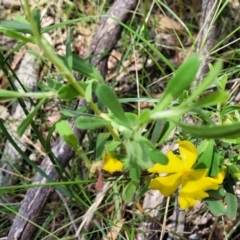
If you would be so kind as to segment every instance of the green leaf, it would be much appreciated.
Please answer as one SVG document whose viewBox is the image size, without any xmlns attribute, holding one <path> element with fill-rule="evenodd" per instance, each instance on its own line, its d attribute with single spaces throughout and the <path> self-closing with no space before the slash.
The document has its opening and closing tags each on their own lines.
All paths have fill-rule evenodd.
<svg viewBox="0 0 240 240">
<path fill-rule="evenodd" d="M 18 32 L 32 34 L 32 32 L 31 27 L 29 23 L 25 23 L 14 20 L 9 20 L 7 21 L 3 21 L 0 26 L 1 27 L 3 27 L 7 29 L 11 29 L 16 31 Z"/>
<path fill-rule="evenodd" d="M 149 157 L 147 149 L 149 148 L 148 142 L 140 141 L 127 141 L 125 145 L 128 157 L 130 158 L 131 162 L 132 163 L 136 164 L 140 167 L 144 169 L 146 169 L 153 166 L 152 162 Z"/>
<path fill-rule="evenodd" d="M 126 112 L 125 115 L 128 120 L 127 122 L 129 123 L 129 127 L 134 128 L 134 129 L 138 128 L 138 116 L 134 113 L 130 112 Z M 119 121 L 119 124 L 123 123 L 121 122 L 123 121 Z"/>
<path fill-rule="evenodd" d="M 199 101 L 196 103 L 192 104 L 189 110 L 194 109 L 207 107 L 216 105 L 221 103 L 225 103 L 227 100 L 229 96 L 230 95 L 226 92 L 222 92 L 224 91 L 220 92 L 215 92 L 203 98 Z"/>
<path fill-rule="evenodd" d="M 104 127 L 110 124 L 109 123 L 109 122 L 103 119 L 95 117 L 85 116 L 81 116 L 76 119 L 75 124 L 77 128 L 85 130 L 92 130 Z"/>
<path fill-rule="evenodd" d="M 216 85 L 219 91 L 220 90 L 225 90 L 225 89 L 227 82 L 228 78 L 227 74 L 224 74 L 224 75 L 220 77 L 222 78 L 216 81 Z"/>
<path fill-rule="evenodd" d="M 195 169 L 209 169 L 208 175 L 211 177 L 215 177 L 219 172 L 219 161 L 220 157 L 217 151 L 214 140 L 209 140 L 205 139 L 202 143 L 200 147 L 202 152 L 195 167 Z M 204 149 L 203 147 L 204 145 Z"/>
<path fill-rule="evenodd" d="M 230 124 L 223 125 L 205 126 L 200 126 L 190 125 L 179 123 L 178 124 L 181 128 L 194 135 L 203 138 L 211 138 L 215 139 L 226 138 L 236 138 L 240 137 L 240 123 Z"/>
<path fill-rule="evenodd" d="M 239 174 L 239 166 L 235 164 L 231 164 L 231 165 L 227 167 L 229 168 L 227 168 L 229 172 L 232 176 L 235 176 Z"/>
<path fill-rule="evenodd" d="M 5 35 L 16 40 L 22 41 L 22 42 L 26 43 L 28 42 L 36 44 L 35 43 L 35 39 L 31 36 L 27 37 L 25 36 L 21 33 L 19 33 L 14 30 L 2 28 L 0 26 L 0 32 L 3 32 L 4 34 Z"/>
<path fill-rule="evenodd" d="M 206 169 L 206 168 L 210 169 L 212 164 L 213 150 L 215 144 L 214 140 L 204 140 L 207 141 L 206 147 L 203 152 L 200 156 L 196 165 L 194 168 L 197 169 Z"/>
<path fill-rule="evenodd" d="M 58 93 L 58 98 L 60 99 L 69 100 L 80 96 L 78 91 L 70 84 L 66 84 L 64 85 L 59 89 L 57 95 Z"/>
<path fill-rule="evenodd" d="M 236 196 L 233 187 L 236 183 L 236 182 L 233 177 L 229 177 L 225 183 L 224 184 L 224 189 L 226 190 L 225 201 L 227 204 L 226 215 L 231 219 L 235 217 L 237 213 L 238 205 L 237 197 Z"/>
<path fill-rule="evenodd" d="M 58 94 L 59 99 L 69 100 L 80 96 L 79 92 L 70 84 L 66 84 L 64 85 L 59 89 L 57 94 Z M 85 84 L 87 83 L 79 82 L 77 83 L 84 89 L 85 89 L 87 85 Z"/>
<path fill-rule="evenodd" d="M 213 67 L 208 74 L 199 84 L 196 88 L 194 92 L 181 104 L 181 106 L 185 106 L 192 102 L 200 96 L 207 88 L 210 85 L 214 82 L 222 68 L 222 61 L 220 60 L 213 65 Z"/>
<path fill-rule="evenodd" d="M 226 214 L 228 218 L 232 219 L 236 216 L 238 208 L 238 202 L 237 197 L 234 193 L 230 192 L 226 192 L 225 200 L 227 204 Z"/>
<path fill-rule="evenodd" d="M 80 108 L 76 110 L 74 110 L 62 109 L 61 112 L 64 116 L 71 117 L 73 117 L 83 115 L 84 111 L 85 113 L 87 109 L 87 107 L 85 106 Z"/>
<path fill-rule="evenodd" d="M 161 150 L 149 150 L 148 153 L 148 155 L 152 162 L 153 161 L 155 163 L 159 163 L 163 165 L 166 165 L 168 163 L 168 159 L 166 155 L 161 152 L 159 151 Z"/>
<path fill-rule="evenodd" d="M 121 145 L 121 142 L 117 141 L 112 141 L 114 140 L 110 141 L 105 144 L 105 148 L 107 152 L 110 152 L 114 150 L 120 145 Z"/>
<path fill-rule="evenodd" d="M 138 120 L 141 125 L 144 124 L 146 124 L 150 122 L 150 118 L 151 110 L 149 109 L 143 109 L 141 112 Z"/>
<path fill-rule="evenodd" d="M 65 62 L 69 70 L 72 71 L 73 59 L 73 55 L 71 47 L 72 41 L 73 30 L 74 30 L 72 26 L 70 29 L 70 31 L 66 41 L 66 49 Z"/>
<path fill-rule="evenodd" d="M 79 142 L 77 137 L 74 133 L 69 122 L 64 120 L 62 120 L 56 123 L 56 129 L 59 134 L 63 139 L 66 143 L 73 147 L 73 149 L 77 149 L 79 146 Z"/>
<path fill-rule="evenodd" d="M 13 20 L 18 22 L 23 23 L 29 24 L 29 23 L 24 16 L 20 15 L 16 14 L 18 15 L 14 15 L 13 18 Z"/>
<path fill-rule="evenodd" d="M 157 119 L 155 123 L 153 131 L 152 130 L 151 141 L 154 145 L 155 144 L 159 141 L 162 133 L 169 123 L 170 122 L 168 122 L 165 120 L 161 119 Z"/>
<path fill-rule="evenodd" d="M 17 134 L 20 136 L 22 136 L 26 130 L 29 125 L 30 125 L 33 120 L 34 116 L 35 116 L 42 105 L 46 99 L 44 97 L 43 100 L 42 98 L 34 109 L 33 109 L 31 113 L 29 113 L 27 117 L 22 121 L 17 130 Z"/>
<path fill-rule="evenodd" d="M 161 128 L 160 137 L 158 144 L 163 144 L 169 136 L 170 132 L 172 132 L 172 131 L 176 126 L 176 124 L 174 122 L 166 121 L 163 127 Z"/>
<path fill-rule="evenodd" d="M 82 58 L 75 54 L 72 55 L 73 61 L 72 66 L 73 70 L 78 72 L 89 78 L 98 80 L 100 83 L 104 83 L 103 77 L 102 76 L 99 71 L 86 60 Z M 58 57 L 64 61 L 64 57 L 60 55 L 57 55 Z"/>
<path fill-rule="evenodd" d="M 209 175 L 210 177 L 214 177 L 218 175 L 217 174 L 219 173 L 219 167 L 221 156 L 218 151 L 216 147 L 216 145 L 214 145 L 213 153 L 212 164 L 212 165 L 209 171 Z"/>
<path fill-rule="evenodd" d="M 93 101 L 92 100 L 92 94 L 93 84 L 96 83 L 96 80 L 91 80 L 86 82 L 87 84 L 87 86 L 85 92 L 85 98 L 87 102 Z"/>
<path fill-rule="evenodd" d="M 171 118 L 180 117 L 185 113 L 189 111 L 194 110 L 200 109 L 206 107 L 213 106 L 222 103 L 226 103 L 229 96 L 230 95 L 226 92 L 216 92 L 203 98 L 199 101 L 195 103 L 191 104 L 187 105 L 189 106 L 184 106 L 184 101 L 182 105 L 165 110 L 161 111 L 155 112 L 151 115 L 151 118 L 162 118 L 166 119 Z"/>
<path fill-rule="evenodd" d="M 40 10 L 38 9 L 36 9 L 33 11 L 33 15 L 34 21 L 37 27 L 38 33 L 41 34 L 41 19 Z"/>
<path fill-rule="evenodd" d="M 140 178 L 141 174 L 141 170 L 139 166 L 135 163 L 136 164 L 131 164 L 129 174 L 130 178 L 134 181 L 138 182 Z"/>
<path fill-rule="evenodd" d="M 134 196 L 134 195 L 136 192 L 138 185 L 139 184 L 135 181 L 132 181 L 130 182 L 124 187 L 122 195 L 123 200 L 127 203 L 130 203 L 132 200 Z"/>
<path fill-rule="evenodd" d="M 128 121 L 127 117 L 126 117 L 122 107 L 118 100 L 116 93 L 107 85 L 106 84 L 102 84 L 96 88 L 96 94 L 100 102 L 105 106 L 110 109 L 111 112 L 120 120 L 124 123 L 128 123 Z"/>
<path fill-rule="evenodd" d="M 223 204 L 220 200 L 217 200 L 213 198 L 205 198 L 204 201 L 206 204 L 208 208 L 215 216 L 219 216 L 224 215 L 226 214 L 226 210 L 224 205 Z"/>
<path fill-rule="evenodd" d="M 139 141 L 139 142 L 134 141 L 133 143 L 133 147 L 135 145 L 136 149 L 135 147 L 136 154 L 135 152 L 136 160 L 138 164 L 142 169 L 146 169 L 153 166 L 151 165 L 153 165 L 149 155 L 148 148 L 148 142 L 143 141 Z"/>
<path fill-rule="evenodd" d="M 39 88 L 44 91 L 52 91 L 57 92 L 64 84 L 58 81 L 53 79 L 47 78 L 46 80 L 47 84 L 43 83 L 42 81 L 38 83 Z"/>
<path fill-rule="evenodd" d="M 143 199 L 143 198 L 146 194 L 146 193 L 149 189 L 149 181 L 146 181 L 142 184 L 144 184 L 143 186 L 141 185 L 139 186 L 140 188 L 137 193 L 138 193 L 135 197 L 136 202 L 137 201 Z"/>
<path fill-rule="evenodd" d="M 182 94 L 184 90 L 188 90 L 198 70 L 200 65 L 200 61 L 198 57 L 194 56 L 189 58 L 179 67 L 179 68 L 175 73 L 172 79 L 168 83 L 158 104 L 155 111 L 160 111 L 166 108 L 172 100 Z"/>
<path fill-rule="evenodd" d="M 240 106 L 238 105 L 229 105 L 231 106 L 227 106 L 225 110 L 225 114 L 227 115 L 233 112 L 238 111 L 240 110 Z"/>
<path fill-rule="evenodd" d="M 221 187 L 217 190 L 208 190 L 207 192 L 211 198 L 217 199 L 220 200 L 224 198 L 225 194 L 225 189 L 224 191 L 223 187 Z"/>
<path fill-rule="evenodd" d="M 96 161 L 100 160 L 101 157 L 105 147 L 106 142 L 110 135 L 110 133 L 100 133 L 100 135 L 99 133 L 97 137 L 96 148 L 96 159 L 95 159 Z"/>
</svg>

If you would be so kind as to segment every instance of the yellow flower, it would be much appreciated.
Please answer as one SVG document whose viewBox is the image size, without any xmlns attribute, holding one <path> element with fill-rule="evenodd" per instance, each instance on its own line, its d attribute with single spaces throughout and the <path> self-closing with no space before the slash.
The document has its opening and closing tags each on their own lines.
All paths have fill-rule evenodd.
<svg viewBox="0 0 240 240">
<path fill-rule="evenodd" d="M 113 173 L 117 171 L 122 171 L 123 169 L 123 163 L 120 161 L 108 155 L 107 154 L 104 158 L 104 163 L 102 169 L 110 173 Z"/>
<path fill-rule="evenodd" d="M 169 196 L 173 194 L 177 189 L 180 185 L 179 196 L 179 204 L 181 208 L 185 209 L 196 204 L 196 200 L 201 200 L 209 196 L 206 191 L 211 189 L 216 190 L 218 189 L 224 178 L 224 173 L 219 173 L 215 178 L 207 177 L 208 169 L 192 169 L 192 168 L 196 161 L 198 156 L 196 148 L 193 144 L 187 141 L 179 141 L 179 148 L 180 156 L 175 155 L 172 151 L 168 152 L 167 156 L 169 160 L 167 165 L 156 164 L 151 168 L 147 169 L 151 173 L 165 173 L 166 175 L 155 178 L 150 182 L 149 187 L 151 189 L 156 189 L 160 191 L 164 196 Z"/>
</svg>

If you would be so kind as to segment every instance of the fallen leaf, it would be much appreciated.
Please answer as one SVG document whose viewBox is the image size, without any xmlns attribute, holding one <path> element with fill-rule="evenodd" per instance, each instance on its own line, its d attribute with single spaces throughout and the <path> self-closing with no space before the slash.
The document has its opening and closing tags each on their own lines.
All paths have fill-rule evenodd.
<svg viewBox="0 0 240 240">
<path fill-rule="evenodd" d="M 169 31 L 167 30 L 174 30 L 181 31 L 183 29 L 182 25 L 178 22 L 165 16 L 161 15 L 160 18 L 159 25 L 161 28 L 161 29 Z"/>
<path fill-rule="evenodd" d="M 116 240 L 119 234 L 119 232 L 120 232 L 125 221 L 125 219 L 121 219 L 120 221 L 113 225 L 113 226 L 108 233 L 107 236 L 102 238 L 102 240 Z"/>
</svg>

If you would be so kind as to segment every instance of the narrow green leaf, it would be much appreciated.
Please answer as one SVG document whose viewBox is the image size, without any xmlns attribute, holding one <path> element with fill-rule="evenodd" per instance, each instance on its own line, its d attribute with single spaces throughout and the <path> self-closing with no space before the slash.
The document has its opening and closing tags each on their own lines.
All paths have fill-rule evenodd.
<svg viewBox="0 0 240 240">
<path fill-rule="evenodd" d="M 127 203 L 130 203 L 132 200 L 134 196 L 134 195 L 136 192 L 138 185 L 139 184 L 135 181 L 132 181 L 130 182 L 124 187 L 122 195 L 123 200 Z"/>
<path fill-rule="evenodd" d="M 92 97 L 93 85 L 96 81 L 97 80 L 89 80 L 91 81 L 87 81 L 87 85 L 85 93 L 85 98 L 87 102 L 88 102 L 92 101 Z"/>
<path fill-rule="evenodd" d="M 117 141 L 112 141 L 114 140 L 107 142 L 106 141 L 105 148 L 107 152 L 109 152 L 114 151 L 120 144 L 121 146 L 121 142 Z"/>
<path fill-rule="evenodd" d="M 149 123 L 150 119 L 151 110 L 149 109 L 143 109 L 141 112 L 138 120 L 140 124 L 145 124 Z"/>
<path fill-rule="evenodd" d="M 226 214 L 228 218 L 232 219 L 236 216 L 238 208 L 238 202 L 237 197 L 234 193 L 230 192 L 226 192 L 225 200 L 227 204 Z"/>
<path fill-rule="evenodd" d="M 4 123 L 2 119 L 0 119 L 0 128 L 4 134 L 4 135 L 12 145 L 17 151 L 24 160 L 38 172 L 49 181 L 52 182 L 54 182 L 54 180 L 39 167 L 35 162 L 31 161 L 27 155 L 19 147 L 13 139 L 11 135 L 10 135 L 5 127 Z M 15 188 L 18 186 L 11 186 Z M 4 186 L 0 187 L 3 188 L 3 187 Z"/>
<path fill-rule="evenodd" d="M 41 89 L 41 90 L 46 91 L 52 91 L 57 92 L 60 88 L 64 86 L 64 84 L 58 81 L 53 79 L 47 78 L 46 80 L 47 84 L 43 83 L 44 82 L 39 82 L 38 85 Z"/>
<path fill-rule="evenodd" d="M 222 91 L 225 90 L 226 85 L 228 78 L 227 74 L 223 74 L 225 75 L 221 76 L 221 79 L 218 79 L 215 81 L 217 88 L 220 92 L 221 89 Z"/>
<path fill-rule="evenodd" d="M 208 176 L 213 177 L 215 177 L 219 172 L 219 161 L 220 157 L 218 153 L 217 149 L 215 145 L 215 141 L 213 140 L 209 140 L 205 139 L 201 145 L 201 152 L 202 152 L 195 167 L 195 169 L 209 169 L 208 174 Z M 204 149 L 203 147 L 204 145 Z"/>
<path fill-rule="evenodd" d="M 38 32 L 40 35 L 41 31 L 41 19 L 40 10 L 39 9 L 35 9 L 33 12 L 33 16 L 35 23 L 37 27 Z"/>
<path fill-rule="evenodd" d="M 77 118 L 75 122 L 77 128 L 87 130 L 92 130 L 104 127 L 110 124 L 109 123 L 109 122 L 103 119 L 95 117 L 85 116 L 81 116 Z"/>
<path fill-rule="evenodd" d="M 119 102 L 116 94 L 115 93 L 109 86 L 105 84 L 101 84 L 96 90 L 96 94 L 100 102 L 105 106 L 110 109 L 111 112 L 119 119 L 123 122 L 127 123 L 128 121 L 127 117 L 126 117 L 122 107 Z"/>
<path fill-rule="evenodd" d="M 35 45 L 35 41 L 33 37 L 32 36 L 28 37 L 25 36 L 21 33 L 19 33 L 14 30 L 9 29 L 5 29 L 0 27 L 0 32 L 3 32 L 4 34 L 5 35 L 16 40 L 23 41 L 21 42 L 28 43 L 26 42 L 34 43 Z"/>
<path fill-rule="evenodd" d="M 213 152 L 212 165 L 209 171 L 209 175 L 210 177 L 214 177 L 218 175 L 217 174 L 219 173 L 219 168 L 221 156 L 218 151 L 216 147 L 216 145 L 214 145 Z"/>
<path fill-rule="evenodd" d="M 188 58 L 179 68 L 175 73 L 173 77 L 169 82 L 163 93 L 163 95 L 156 107 L 156 111 L 159 111 L 165 109 L 174 98 L 178 97 L 182 94 L 184 90 L 188 90 L 192 81 L 193 81 L 198 70 L 200 65 L 200 61 L 198 57 L 194 56 L 189 58 Z"/>
<path fill-rule="evenodd" d="M 56 124 L 56 129 L 59 134 L 63 139 L 66 143 L 73 147 L 73 149 L 77 149 L 79 146 L 79 142 L 77 137 L 74 133 L 69 122 L 64 120 L 62 120 L 57 123 Z"/>
<path fill-rule="evenodd" d="M 96 161 L 100 160 L 101 157 L 104 150 L 105 146 L 106 143 L 108 138 L 110 137 L 110 133 L 101 133 L 97 136 L 96 149 L 96 159 L 95 159 Z"/>
<path fill-rule="evenodd" d="M 6 20 L 8 21 L 3 21 L 0 26 L 1 27 L 3 27 L 7 29 L 11 29 L 17 31 L 17 32 L 26 33 L 32 34 L 32 32 L 31 27 L 29 23 L 25 23 L 14 20 Z"/>
<path fill-rule="evenodd" d="M 215 139 L 226 138 L 238 138 L 240 135 L 240 123 L 230 124 L 223 125 L 205 126 L 200 126 L 190 125 L 179 123 L 178 124 L 181 128 L 194 135 L 203 138 L 211 138 Z"/>
<path fill-rule="evenodd" d="M 235 217 L 237 213 L 238 207 L 238 203 L 237 198 L 235 194 L 234 188 L 233 187 L 236 183 L 235 179 L 233 177 L 229 177 L 225 183 L 224 184 L 224 188 L 226 191 L 225 200 L 227 204 L 226 215 L 231 219 Z"/>
<path fill-rule="evenodd" d="M 226 92 L 222 92 L 224 91 L 220 92 L 215 92 L 203 98 L 199 101 L 193 104 L 192 105 L 189 109 L 189 110 L 194 109 L 206 107 L 213 106 L 221 103 L 225 103 L 227 100 L 229 96 L 230 95 Z"/>
<path fill-rule="evenodd" d="M 26 130 L 29 125 L 30 125 L 33 120 L 34 116 L 35 116 L 42 105 L 46 99 L 44 97 L 43 100 L 42 98 L 34 109 L 33 109 L 31 113 L 29 113 L 27 117 L 22 121 L 17 130 L 17 134 L 20 136 L 22 136 Z"/>
<path fill-rule="evenodd" d="M 70 84 L 66 84 L 64 85 L 59 89 L 57 94 L 58 94 L 59 99 L 69 100 L 80 96 L 79 92 Z M 85 84 L 87 83 L 79 82 L 77 83 L 84 89 L 85 89 L 87 85 Z"/>
<path fill-rule="evenodd" d="M 103 77 L 102 76 L 99 71 L 86 60 L 82 58 L 75 54 L 72 54 L 73 61 L 72 66 L 73 70 L 78 72 L 84 75 L 85 76 L 89 77 L 89 78 L 98 80 L 100 83 L 104 83 Z M 64 56 L 58 55 L 57 56 L 64 61 Z"/>
<path fill-rule="evenodd" d="M 61 112 L 64 116 L 71 117 L 81 116 L 82 115 L 86 112 L 87 108 L 86 106 L 80 108 L 76 110 L 61 109 Z"/>
<path fill-rule="evenodd" d="M 70 71 L 72 71 L 73 61 L 73 55 L 71 47 L 72 41 L 72 40 L 73 30 L 74 30 L 71 26 L 69 34 L 66 41 L 66 53 L 65 58 L 66 62 L 65 60 L 67 66 Z"/>
<path fill-rule="evenodd" d="M 172 131 L 176 126 L 176 124 L 174 122 L 166 121 L 163 127 L 161 128 L 160 137 L 158 144 L 163 144 L 169 136 L 170 132 L 172 132 Z"/>
<path fill-rule="evenodd" d="M 200 156 L 196 165 L 194 168 L 197 169 L 210 169 L 212 164 L 213 150 L 215 144 L 214 140 L 207 140 L 207 144 L 206 147 L 203 152 Z"/>
<path fill-rule="evenodd" d="M 160 140 L 161 134 L 163 130 L 166 126 L 167 124 L 168 126 L 168 122 L 165 120 L 161 119 L 157 119 L 155 123 L 153 131 L 152 130 L 151 141 L 154 145 L 155 144 Z"/>
<path fill-rule="evenodd" d="M 192 102 L 200 96 L 207 88 L 209 86 L 214 82 L 222 68 L 222 61 L 220 60 L 214 64 L 212 68 L 208 74 L 200 83 L 195 90 L 189 97 L 189 98 L 184 101 L 181 105 L 182 107 L 183 105 L 185 106 Z"/>
<path fill-rule="evenodd" d="M 183 114 L 192 110 L 196 110 L 195 111 L 202 108 L 207 107 L 213 106 L 222 103 L 226 103 L 229 96 L 230 95 L 226 92 L 216 92 L 203 98 L 199 101 L 195 103 L 185 106 L 184 101 L 182 105 L 165 110 L 161 111 L 154 111 L 152 115 L 151 113 L 151 118 L 155 118 L 154 119 L 158 118 L 162 118 L 167 119 L 177 117 L 181 117 Z"/>
<path fill-rule="evenodd" d="M 226 74 L 225 73 L 219 81 L 223 90 L 225 90 L 226 85 L 228 80 L 228 75 Z"/>
</svg>

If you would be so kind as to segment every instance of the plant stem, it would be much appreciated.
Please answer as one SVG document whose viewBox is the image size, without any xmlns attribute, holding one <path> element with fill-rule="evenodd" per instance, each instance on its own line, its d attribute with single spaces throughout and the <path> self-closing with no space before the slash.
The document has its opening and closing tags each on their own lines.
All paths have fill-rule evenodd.
<svg viewBox="0 0 240 240">
<path fill-rule="evenodd" d="M 49 45 L 49 43 L 43 38 L 42 37 L 40 32 L 39 32 L 36 24 L 33 17 L 28 0 L 24 0 L 24 4 L 28 19 L 32 28 L 32 31 L 36 41 L 36 43 L 43 52 L 50 62 L 51 62 L 57 67 L 59 71 L 63 73 L 68 82 L 76 89 L 81 97 L 85 99 L 85 92 L 81 86 L 79 86 L 79 85 L 72 74 L 69 70 L 64 64 L 54 53 Z M 91 108 L 95 113 L 97 115 L 101 118 L 101 112 L 93 101 L 88 102 L 88 103 Z M 110 125 L 109 125 L 107 126 L 106 126 L 108 130 L 114 139 L 118 141 L 122 141 L 121 140 L 118 135 Z"/>
</svg>

